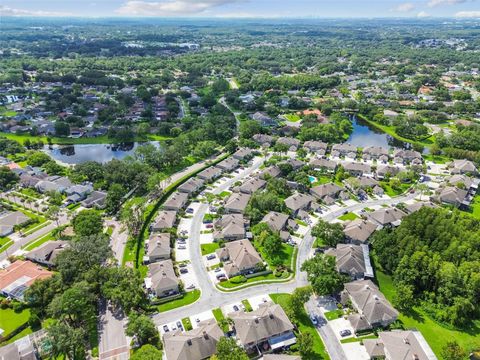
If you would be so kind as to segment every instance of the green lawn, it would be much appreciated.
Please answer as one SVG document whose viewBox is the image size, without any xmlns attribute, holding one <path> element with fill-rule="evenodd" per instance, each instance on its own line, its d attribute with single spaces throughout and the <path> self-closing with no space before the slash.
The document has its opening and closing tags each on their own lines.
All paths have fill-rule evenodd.
<svg viewBox="0 0 480 360">
<path fill-rule="evenodd" d="M 346 339 L 342 339 L 341 342 L 342 343 L 349 343 L 358 342 L 367 339 L 376 339 L 379 337 L 373 334 L 369 334 L 371 335 L 367 335 L 358 337 L 354 337 Z"/>
<path fill-rule="evenodd" d="M 10 238 L 6 237 L 0 237 L 0 253 L 7 250 L 13 243 L 13 242 Z"/>
<path fill-rule="evenodd" d="M 354 213 L 350 212 L 349 212 L 337 218 L 340 220 L 345 221 L 349 221 L 354 220 L 359 217 Z"/>
<path fill-rule="evenodd" d="M 473 199 L 473 200 L 470 206 L 470 214 L 475 217 L 475 218 L 480 220 L 480 195 L 476 195 Z"/>
<path fill-rule="evenodd" d="M 290 267 L 291 265 L 294 251 L 294 247 L 284 243 L 283 242 L 280 248 L 276 253 L 275 256 L 280 260 L 281 264 L 287 267 Z M 272 263 L 272 259 L 268 256 L 260 246 L 256 246 L 258 252 L 258 249 L 262 257 L 268 264 L 272 270 L 275 266 L 274 267 Z"/>
<path fill-rule="evenodd" d="M 7 110 L 3 111 L 0 115 L 3 116 L 8 117 L 12 117 L 17 115 L 17 112 L 12 110 Z"/>
<path fill-rule="evenodd" d="M 282 282 L 289 278 L 290 274 L 291 273 L 284 272 L 285 275 L 282 277 L 276 277 L 273 273 L 271 274 L 259 276 L 251 278 L 248 278 L 246 282 L 240 283 L 233 283 L 229 281 L 226 281 L 218 283 L 219 288 L 224 290 L 233 289 L 237 287 L 244 286 L 247 284 L 254 285 L 258 282 L 262 281 L 275 282 Z"/>
<path fill-rule="evenodd" d="M 389 197 L 394 197 L 404 193 L 406 191 L 411 187 L 411 184 L 406 184 L 402 183 L 400 186 L 400 189 L 394 189 L 390 186 L 389 182 L 383 181 L 381 181 L 380 184 L 381 186 L 384 190 L 386 195 L 391 196 Z"/>
<path fill-rule="evenodd" d="M 193 329 L 191 322 L 189 317 L 186 317 L 181 320 L 185 331 L 188 331 Z"/>
<path fill-rule="evenodd" d="M 245 311 L 247 312 L 249 312 L 253 311 L 253 309 L 251 305 L 247 299 L 243 300 L 242 299 L 242 303 L 245 307 Z"/>
<path fill-rule="evenodd" d="M 177 308 L 191 304 L 197 301 L 200 297 L 201 292 L 197 289 L 194 290 L 186 293 L 183 297 L 183 298 L 178 299 L 162 304 L 158 305 L 158 311 L 160 312 L 164 312 Z"/>
<path fill-rule="evenodd" d="M 220 247 L 218 243 L 207 243 L 205 244 L 201 244 L 201 251 L 202 255 L 205 255 L 210 254 L 214 252 Z"/>
<path fill-rule="evenodd" d="M 414 307 L 415 313 L 411 315 L 400 313 L 399 320 L 406 329 L 415 328 L 421 332 L 436 355 L 440 357 L 441 350 L 445 344 L 446 339 L 457 341 L 467 352 L 472 349 L 476 349 L 480 348 L 480 321 L 475 321 L 472 327 L 463 331 L 459 329 L 448 328 L 438 323 L 428 316 L 422 308 L 418 307 Z M 395 286 L 391 277 L 377 270 L 376 273 L 380 289 L 390 302 L 395 294 Z"/>
<path fill-rule="evenodd" d="M 304 360 L 318 360 L 325 359 L 325 360 L 330 358 L 326 352 L 324 345 L 316 329 L 309 318 L 304 308 L 299 319 L 298 330 L 302 333 L 310 333 L 313 338 L 313 352 L 315 353 L 310 356 L 302 358 Z M 286 310 L 289 299 L 291 296 L 290 294 L 283 293 L 279 294 L 270 294 L 270 296 L 274 302 L 282 306 L 283 309 Z"/>
<path fill-rule="evenodd" d="M 48 233 L 39 238 L 30 242 L 31 243 L 26 244 L 23 249 L 26 251 L 29 251 L 40 246 L 41 245 L 50 240 L 55 240 L 54 235 L 53 237 L 52 233 Z"/>
<path fill-rule="evenodd" d="M 219 195 L 219 197 L 224 198 L 230 195 L 232 193 L 228 191 L 222 191 Z"/>
<path fill-rule="evenodd" d="M 284 116 L 288 121 L 293 122 L 297 122 L 301 120 L 300 116 L 297 114 L 285 114 Z"/>
<path fill-rule="evenodd" d="M 16 329 L 27 322 L 30 316 L 30 311 L 27 309 L 17 313 L 11 307 L 6 309 L 0 309 L 0 328 L 5 331 L 4 336 L 9 334 Z"/>
<path fill-rule="evenodd" d="M 331 321 L 339 318 L 344 314 L 342 310 L 338 309 L 336 310 L 335 310 L 327 312 L 324 314 L 327 320 Z"/>
<path fill-rule="evenodd" d="M 219 308 L 217 308 L 212 310 L 213 316 L 214 314 L 215 319 L 219 325 L 220 326 L 221 321 L 225 319 L 225 317 L 221 309 Z M 223 324 L 223 326 L 221 326 L 223 332 L 225 332 L 225 333 L 229 331 L 229 327 L 228 324 Z"/>
</svg>

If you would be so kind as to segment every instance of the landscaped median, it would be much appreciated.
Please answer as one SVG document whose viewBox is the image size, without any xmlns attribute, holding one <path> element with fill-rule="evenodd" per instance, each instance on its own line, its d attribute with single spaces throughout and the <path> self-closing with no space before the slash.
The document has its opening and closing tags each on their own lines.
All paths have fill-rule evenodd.
<svg viewBox="0 0 480 360">
<path fill-rule="evenodd" d="M 192 304 L 197 301 L 200 297 L 201 293 L 201 291 L 197 289 L 185 293 L 180 297 L 176 299 L 169 301 L 168 299 L 165 303 L 159 304 L 157 307 L 159 313 L 164 312 L 172 310 L 181 307 Z"/>
</svg>

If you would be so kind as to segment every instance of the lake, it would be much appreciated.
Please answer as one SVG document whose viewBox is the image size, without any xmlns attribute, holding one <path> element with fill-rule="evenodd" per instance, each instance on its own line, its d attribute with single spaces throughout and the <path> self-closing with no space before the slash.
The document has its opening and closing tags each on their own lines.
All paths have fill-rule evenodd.
<svg viewBox="0 0 480 360">
<path fill-rule="evenodd" d="M 102 163 L 108 162 L 113 159 L 122 159 L 129 155 L 133 155 L 136 148 L 142 145 L 149 143 L 159 146 L 159 141 L 153 141 L 151 142 L 142 142 L 118 144 L 88 144 L 66 145 L 60 145 L 46 146 L 45 150 L 50 156 L 56 160 L 66 164 L 77 164 L 89 161 L 96 161 Z"/>
<path fill-rule="evenodd" d="M 387 148 L 392 147 L 405 148 L 409 148 L 411 145 L 408 143 L 403 142 L 394 138 L 355 116 L 353 116 L 352 119 L 353 126 L 353 130 L 347 142 L 358 147 L 364 148 L 370 146 L 379 146 Z"/>
</svg>

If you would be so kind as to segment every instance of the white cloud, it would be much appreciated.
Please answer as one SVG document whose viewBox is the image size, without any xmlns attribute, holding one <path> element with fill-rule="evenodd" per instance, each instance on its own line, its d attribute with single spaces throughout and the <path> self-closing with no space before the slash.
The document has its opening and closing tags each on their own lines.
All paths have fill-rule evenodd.
<svg viewBox="0 0 480 360">
<path fill-rule="evenodd" d="M 394 11 L 399 12 L 409 12 L 415 9 L 415 5 L 412 3 L 409 2 L 400 4 L 395 8 L 394 7 Z"/>
<path fill-rule="evenodd" d="M 480 11 L 460 11 L 455 14 L 455 17 L 460 18 L 480 18 Z"/>
<path fill-rule="evenodd" d="M 115 11 L 117 13 L 122 15 L 137 16 L 171 16 L 194 15 L 210 10 L 210 9 L 224 5 L 240 2 L 244 0 L 165 0 L 153 2 L 133 0 L 134 1 L 128 1 Z"/>
<path fill-rule="evenodd" d="M 13 8 L 6 6 L 0 6 L 0 15 L 3 16 L 67 16 L 72 14 L 61 12 L 52 12 L 48 11 L 32 10 L 28 10 Z"/>
<path fill-rule="evenodd" d="M 428 0 L 430 1 L 426 4 L 430 7 L 434 7 L 446 5 L 455 5 L 464 3 L 470 0 Z"/>
<path fill-rule="evenodd" d="M 428 13 L 424 11 L 420 11 L 417 15 L 418 18 L 425 18 L 430 16 L 430 14 L 428 14 Z"/>
</svg>

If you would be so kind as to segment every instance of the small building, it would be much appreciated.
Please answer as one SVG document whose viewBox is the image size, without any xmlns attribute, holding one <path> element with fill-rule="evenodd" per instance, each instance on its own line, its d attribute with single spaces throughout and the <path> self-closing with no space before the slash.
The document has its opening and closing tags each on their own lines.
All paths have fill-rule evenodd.
<svg viewBox="0 0 480 360">
<path fill-rule="evenodd" d="M 178 211 L 184 208 L 188 201 L 188 194 L 180 192 L 174 192 L 174 193 L 170 195 L 168 199 L 164 202 L 163 207 L 165 210 L 169 210 Z"/>
<path fill-rule="evenodd" d="M 288 146 L 289 151 L 297 151 L 298 148 L 300 144 L 300 140 L 294 138 L 288 137 L 282 137 L 278 138 L 276 143 L 278 144 L 282 144 L 283 145 Z"/>
<path fill-rule="evenodd" d="M 274 350 L 288 347 L 296 343 L 296 339 L 293 331 L 294 327 L 280 305 L 268 303 L 262 303 L 258 309 L 251 312 L 240 311 L 228 315 L 233 320 L 236 337 L 246 349 L 257 348 L 263 351 L 269 352 Z"/>
<path fill-rule="evenodd" d="M 244 239 L 246 236 L 246 226 L 249 222 L 240 214 L 227 214 L 216 220 L 214 224 L 214 231 L 213 236 L 215 241 L 220 240 L 224 240 L 228 241 Z"/>
<path fill-rule="evenodd" d="M 4 269 L 0 269 L 0 293 L 4 296 L 13 298 L 23 302 L 23 296 L 26 290 L 37 280 L 42 280 L 51 277 L 53 273 L 30 261 L 16 260 L 16 261 Z"/>
<path fill-rule="evenodd" d="M 353 279 L 362 279 L 366 277 L 373 278 L 374 276 L 370 260 L 368 245 L 341 244 L 337 244 L 336 249 L 325 254 L 335 256 L 336 260 L 336 268 L 338 272 L 348 275 Z"/>
<path fill-rule="evenodd" d="M 479 172 L 478 171 L 476 167 L 472 161 L 464 159 L 459 159 L 461 160 L 455 160 L 448 164 L 448 168 L 449 168 L 451 173 L 454 174 L 470 174 L 475 175 Z"/>
<path fill-rule="evenodd" d="M 239 161 L 236 159 L 232 157 L 230 157 L 226 159 L 217 164 L 216 167 L 226 172 L 230 172 L 236 169 L 239 165 Z"/>
<path fill-rule="evenodd" d="M 254 154 L 252 149 L 248 148 L 241 148 L 237 150 L 232 156 L 234 158 L 241 161 L 244 160 L 248 160 L 252 158 Z"/>
<path fill-rule="evenodd" d="M 146 250 L 146 255 L 150 263 L 158 261 L 165 260 L 169 259 L 171 254 L 171 250 L 170 246 L 171 236 L 169 233 L 152 233 L 149 238 L 146 245 L 147 249 Z"/>
<path fill-rule="evenodd" d="M 262 223 L 266 223 L 272 231 L 276 231 L 276 232 L 284 230 L 286 230 L 289 223 L 289 216 L 285 214 L 277 212 L 272 211 L 267 214 L 264 217 L 261 221 Z"/>
<path fill-rule="evenodd" d="M 199 178 L 191 178 L 185 182 L 178 187 L 177 190 L 182 193 L 186 193 L 189 195 L 193 194 L 199 191 L 204 185 L 204 180 L 203 180 Z"/>
<path fill-rule="evenodd" d="M 316 186 L 310 189 L 310 193 L 316 198 L 326 203 L 327 205 L 332 204 L 339 195 L 344 189 L 341 187 L 333 183 L 328 183 Z"/>
<path fill-rule="evenodd" d="M 250 194 L 238 193 L 232 193 L 225 202 L 224 208 L 226 213 L 234 213 L 243 214 L 246 208 L 251 197 L 251 195 Z"/>
<path fill-rule="evenodd" d="M 163 341 L 166 360 L 201 360 L 208 359 L 215 354 L 218 341 L 225 335 L 214 319 L 210 319 L 198 323 L 196 328 L 185 332 L 180 329 L 170 332 L 165 333 L 163 336 Z"/>
<path fill-rule="evenodd" d="M 281 171 L 279 167 L 277 166 L 270 166 L 262 171 L 259 176 L 261 179 L 276 178 L 280 176 L 281 175 Z"/>
<path fill-rule="evenodd" d="M 320 141 L 307 141 L 303 144 L 303 148 L 310 152 L 314 153 L 320 156 L 321 156 L 325 155 L 327 148 L 328 144 Z"/>
<path fill-rule="evenodd" d="M 436 356 L 419 330 L 391 330 L 393 331 L 379 332 L 377 339 L 367 339 L 363 340 L 364 347 L 371 359 L 400 360 L 406 359 L 423 360 L 437 360 Z"/>
<path fill-rule="evenodd" d="M 149 269 L 150 283 L 146 286 L 158 297 L 163 297 L 173 295 L 179 293 L 179 281 L 175 273 L 172 261 L 170 259 L 157 262 L 149 265 Z"/>
<path fill-rule="evenodd" d="M 357 153 L 357 147 L 351 144 L 345 143 L 341 143 L 343 144 L 333 144 L 331 153 L 332 157 L 340 157 L 345 156 L 353 159 L 356 157 Z"/>
<path fill-rule="evenodd" d="M 398 174 L 400 172 L 400 168 L 396 166 L 386 165 L 380 165 L 377 167 L 376 176 L 379 179 L 383 179 L 386 177 L 394 176 Z"/>
<path fill-rule="evenodd" d="M 363 150 L 363 159 L 366 160 L 377 160 L 378 162 L 387 163 L 389 159 L 389 154 L 388 149 L 378 146 L 368 146 L 370 147 L 365 147 Z"/>
<path fill-rule="evenodd" d="M 293 216 L 297 216 L 298 212 L 301 210 L 307 211 L 311 209 L 314 202 L 316 204 L 314 196 L 309 195 L 300 193 L 296 193 L 284 200 L 286 207 L 292 211 Z"/>
<path fill-rule="evenodd" d="M 310 162 L 310 166 L 314 168 L 315 170 L 319 171 L 334 172 L 338 164 L 334 161 L 321 158 L 323 159 L 315 159 L 311 161 Z"/>
<path fill-rule="evenodd" d="M 238 188 L 240 192 L 247 194 L 252 194 L 257 191 L 264 188 L 267 184 L 266 181 L 260 178 L 253 178 L 245 182 Z"/>
<path fill-rule="evenodd" d="M 15 211 L 11 212 L 9 211 L 5 211 L 0 214 L 0 236 L 4 237 L 9 235 L 13 233 L 16 226 L 20 226 L 30 221 L 30 218 L 20 211 Z"/>
<path fill-rule="evenodd" d="M 253 141 L 262 146 L 267 147 L 271 146 L 272 142 L 273 144 L 274 139 L 272 136 L 263 134 L 255 134 L 252 138 Z"/>
<path fill-rule="evenodd" d="M 401 221 L 407 214 L 397 208 L 393 207 L 391 208 L 384 208 L 368 213 L 367 217 L 372 223 L 377 224 L 378 227 L 393 226 L 399 226 Z"/>
<path fill-rule="evenodd" d="M 441 203 L 449 204 L 461 208 L 468 208 L 471 202 L 471 198 L 466 190 L 453 186 L 448 186 L 438 190 L 437 195 L 432 198 Z"/>
<path fill-rule="evenodd" d="M 421 154 L 419 152 L 411 150 L 400 149 L 396 149 L 393 154 L 393 162 L 397 164 L 403 164 L 405 165 L 409 164 L 416 165 L 420 165 L 423 163 L 423 159 Z"/>
<path fill-rule="evenodd" d="M 197 174 L 197 177 L 208 182 L 210 182 L 217 178 L 221 176 L 223 170 L 215 166 L 206 169 Z"/>
<path fill-rule="evenodd" d="M 174 227 L 176 220 L 176 211 L 171 211 L 161 210 L 158 214 L 154 221 L 154 223 L 151 230 L 154 231 L 159 231 L 170 228 Z"/>
<path fill-rule="evenodd" d="M 368 241 L 369 237 L 373 234 L 377 227 L 377 225 L 367 220 L 357 218 L 347 223 L 343 231 L 345 236 L 351 243 L 361 245 L 359 244 L 364 244 Z"/>
<path fill-rule="evenodd" d="M 348 162 L 343 165 L 344 168 L 346 172 L 353 176 L 358 176 L 356 177 L 362 176 L 365 174 L 370 174 L 371 172 L 371 166 L 367 164 L 363 163 L 353 162 Z"/>
<path fill-rule="evenodd" d="M 26 259 L 44 266 L 52 267 L 57 256 L 69 246 L 67 241 L 59 241 L 49 241 L 32 250 L 25 254 Z"/>
<path fill-rule="evenodd" d="M 88 195 L 86 199 L 84 199 L 81 203 L 82 206 L 86 208 L 93 208 L 101 209 L 105 208 L 106 204 L 105 202 L 107 195 L 107 193 L 102 191 L 93 191 Z"/>
<path fill-rule="evenodd" d="M 249 240 L 243 239 L 226 243 L 224 247 L 216 250 L 216 253 L 219 258 L 224 264 L 224 271 L 229 278 L 239 275 L 243 275 L 251 272 L 255 272 L 259 265 L 263 265 L 263 262 L 260 256 Z"/>
<path fill-rule="evenodd" d="M 29 337 L 23 337 L 13 343 L 0 347 L 0 360 L 38 360 L 34 346 L 32 342 Z"/>
</svg>

